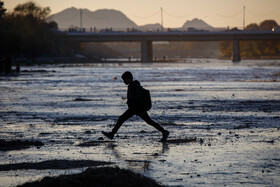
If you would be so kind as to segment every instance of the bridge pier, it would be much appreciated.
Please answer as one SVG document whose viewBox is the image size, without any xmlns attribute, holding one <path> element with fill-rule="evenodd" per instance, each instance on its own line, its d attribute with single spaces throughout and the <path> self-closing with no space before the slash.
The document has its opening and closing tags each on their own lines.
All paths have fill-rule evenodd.
<svg viewBox="0 0 280 187">
<path fill-rule="evenodd" d="M 232 58 L 232 62 L 240 62 L 241 59 L 240 56 L 239 41 L 240 40 L 233 40 L 233 49 Z"/>
<path fill-rule="evenodd" d="M 152 62 L 153 60 L 153 47 L 152 43 L 153 44 L 151 40 L 145 40 L 141 41 L 141 61 L 144 62 Z"/>
</svg>

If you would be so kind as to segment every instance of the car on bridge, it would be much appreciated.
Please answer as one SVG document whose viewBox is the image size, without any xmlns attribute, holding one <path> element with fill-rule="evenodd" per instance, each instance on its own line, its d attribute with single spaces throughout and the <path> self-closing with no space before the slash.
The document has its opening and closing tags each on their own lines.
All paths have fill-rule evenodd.
<svg viewBox="0 0 280 187">
<path fill-rule="evenodd" d="M 272 31 L 276 32 L 280 32 L 280 27 L 276 27 L 272 28 Z"/>
</svg>

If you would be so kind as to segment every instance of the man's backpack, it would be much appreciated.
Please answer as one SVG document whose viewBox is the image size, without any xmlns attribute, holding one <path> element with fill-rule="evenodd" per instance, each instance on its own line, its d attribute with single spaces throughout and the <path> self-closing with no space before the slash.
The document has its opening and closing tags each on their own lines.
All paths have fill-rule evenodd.
<svg viewBox="0 0 280 187">
<path fill-rule="evenodd" d="M 151 98 L 149 90 L 146 89 L 142 87 L 141 96 L 141 105 L 143 110 L 148 111 L 151 109 L 152 105 Z"/>
</svg>

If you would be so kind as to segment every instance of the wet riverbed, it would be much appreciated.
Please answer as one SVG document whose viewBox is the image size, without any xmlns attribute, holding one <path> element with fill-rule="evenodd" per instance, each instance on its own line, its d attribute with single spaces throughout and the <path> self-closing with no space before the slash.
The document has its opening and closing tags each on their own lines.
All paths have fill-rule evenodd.
<svg viewBox="0 0 280 187">
<path fill-rule="evenodd" d="M 6 165 L 27 162 L 39 162 L 59 159 L 68 160 L 90 160 L 111 162 L 115 165 L 138 172 L 154 179 L 164 185 L 175 186 L 279 186 L 280 164 L 280 61 L 243 61 L 238 64 L 233 64 L 229 61 L 223 61 L 204 59 L 191 59 L 187 63 L 141 64 L 118 63 L 104 64 L 44 66 L 30 67 L 22 67 L 23 72 L 17 77 L 0 77 L 0 139 L 7 140 L 34 140 L 43 142 L 44 146 L 34 146 L 27 149 L 4 151 L 0 151 L 0 165 Z M 154 129 L 137 117 L 133 117 L 122 126 L 114 140 L 110 141 L 102 137 L 101 130 L 110 131 L 118 117 L 126 110 L 126 88 L 121 79 L 121 74 L 127 70 L 131 71 L 144 87 L 150 90 L 153 102 L 153 106 L 149 113 L 153 119 L 171 132 L 169 140 L 165 143 L 158 142 L 162 136 Z M 22 184 L 27 181 L 32 181 L 45 176 L 75 173 L 84 171 L 86 167 L 71 169 L 37 169 L 0 171 L 1 186 Z"/>
</svg>

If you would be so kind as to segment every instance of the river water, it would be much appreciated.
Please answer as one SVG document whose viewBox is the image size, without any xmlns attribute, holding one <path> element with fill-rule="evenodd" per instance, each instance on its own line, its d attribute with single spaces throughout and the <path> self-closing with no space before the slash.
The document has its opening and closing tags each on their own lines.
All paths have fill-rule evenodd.
<svg viewBox="0 0 280 187">
<path fill-rule="evenodd" d="M 242 61 L 236 64 L 229 61 L 212 59 L 190 59 L 183 63 L 114 63 L 94 64 L 29 66 L 21 67 L 22 73 L 16 77 L 0 77 L 0 139 L 11 140 L 17 139 L 26 140 L 38 140 L 44 142 L 44 146 L 15 151 L 0 151 L 0 164 L 7 164 L 27 162 L 38 162 L 57 159 L 78 160 L 96 160 L 109 161 L 122 168 L 127 168 L 152 178 L 166 186 L 280 186 L 280 162 L 280 60 L 274 60 Z M 121 81 L 121 74 L 126 71 L 131 71 L 136 79 L 151 92 L 153 106 L 149 113 L 152 118 L 170 131 L 170 142 L 164 143 L 158 142 L 162 136 L 154 129 L 137 117 L 133 117 L 122 126 L 113 142 L 102 142 L 101 130 L 110 131 L 118 117 L 126 110 L 126 92 L 127 86 Z M 0 186 L 13 186 L 38 179 L 47 176 L 80 172 L 86 168 L 79 168 L 71 170 L 30 170 L 0 171 Z M 89 141 L 101 141 L 98 145 L 82 147 L 78 145 Z M 196 141 L 186 142 L 185 139 L 195 139 Z"/>
</svg>

